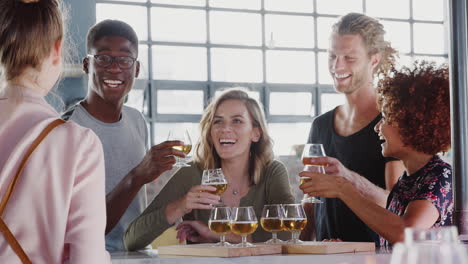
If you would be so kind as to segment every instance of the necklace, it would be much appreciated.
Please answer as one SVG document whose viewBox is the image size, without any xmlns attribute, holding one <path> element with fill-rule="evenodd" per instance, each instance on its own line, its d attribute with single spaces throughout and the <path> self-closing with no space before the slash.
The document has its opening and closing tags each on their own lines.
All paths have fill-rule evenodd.
<svg viewBox="0 0 468 264">
<path fill-rule="evenodd" d="M 233 189 L 232 192 L 233 195 L 238 195 L 239 193 L 240 192 L 236 189 Z"/>
</svg>

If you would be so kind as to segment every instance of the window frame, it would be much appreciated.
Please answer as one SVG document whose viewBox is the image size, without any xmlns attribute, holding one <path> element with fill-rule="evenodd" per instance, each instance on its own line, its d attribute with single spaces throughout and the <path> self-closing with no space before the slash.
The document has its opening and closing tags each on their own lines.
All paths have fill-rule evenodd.
<svg viewBox="0 0 468 264">
<path fill-rule="evenodd" d="M 140 41 L 139 45 L 146 45 L 148 49 L 148 65 L 147 79 L 135 79 L 135 89 L 145 89 L 142 109 L 150 127 L 150 133 L 151 145 L 155 144 L 154 139 L 154 123 L 160 122 L 171 123 L 198 123 L 202 115 L 197 114 L 161 114 L 157 112 L 157 90 L 198 90 L 203 92 L 203 107 L 205 108 L 217 89 L 226 87 L 245 86 L 260 93 L 260 100 L 263 105 L 266 117 L 268 123 L 284 123 L 311 122 L 314 117 L 321 114 L 321 93 L 336 93 L 333 85 L 320 83 L 319 72 L 319 53 L 328 51 L 323 48 L 318 48 L 318 29 L 317 20 L 322 17 L 337 18 L 339 15 L 317 13 L 317 0 L 313 0 L 314 12 L 303 13 L 299 12 L 265 10 L 265 0 L 261 0 L 260 10 L 213 7 L 209 5 L 210 0 L 205 0 L 205 6 L 196 6 L 152 3 L 151 0 L 141 3 L 126 1 L 96 0 L 96 4 L 136 5 L 146 7 L 147 13 L 148 39 Z M 207 47 L 207 81 L 158 80 L 154 79 L 152 67 L 153 57 L 152 48 L 156 45 L 196 47 Z M 151 36 L 151 10 L 154 7 L 206 10 L 206 32 L 207 43 L 176 42 L 166 41 L 152 41 Z M 263 72 L 262 81 L 258 83 L 228 82 L 211 81 L 211 48 L 259 49 L 262 54 L 262 68 Z M 261 14 L 261 45 L 255 46 L 249 45 L 215 44 L 210 42 L 210 11 L 222 11 Z M 315 56 L 314 66 L 315 82 L 311 84 L 289 83 L 266 83 L 266 50 L 291 51 L 309 51 L 314 52 Z M 281 47 L 269 47 L 265 38 L 265 15 L 310 16 L 314 21 L 314 48 Z M 311 93 L 311 104 L 314 109 L 315 116 L 303 115 L 271 115 L 269 98 L 272 92 L 306 92 Z M 443 21 L 433 21 L 413 19 L 413 0 L 408 0 L 410 19 L 384 18 L 376 17 L 380 20 L 387 21 L 405 22 L 410 24 L 410 52 L 401 54 L 412 58 L 419 56 L 443 57 L 447 60 L 448 54 L 446 46 L 444 54 L 426 54 L 414 52 L 414 23 L 444 24 L 444 31 L 448 31 L 444 23 L 447 19 L 445 12 Z M 362 13 L 366 14 L 366 0 L 362 0 Z"/>
</svg>

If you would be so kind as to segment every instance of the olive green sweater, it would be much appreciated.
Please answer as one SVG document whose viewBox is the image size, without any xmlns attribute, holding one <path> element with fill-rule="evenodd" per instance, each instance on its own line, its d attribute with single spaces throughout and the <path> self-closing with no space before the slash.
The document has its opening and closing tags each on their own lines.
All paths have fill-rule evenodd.
<svg viewBox="0 0 468 264">
<path fill-rule="evenodd" d="M 125 245 L 128 250 L 137 250 L 142 249 L 152 242 L 156 238 L 171 226 L 167 221 L 165 214 L 165 209 L 168 204 L 182 197 L 189 191 L 192 186 L 200 185 L 202 176 L 202 171 L 193 163 L 191 167 L 182 168 L 171 178 L 158 195 L 144 211 L 142 214 L 131 223 L 125 233 L 124 240 Z M 294 203 L 294 198 L 291 193 L 287 169 L 281 162 L 274 160 L 264 170 L 259 183 L 251 186 L 249 191 L 240 201 L 240 206 L 253 206 L 258 219 L 260 219 L 264 204 L 279 204 Z M 196 209 L 182 218 L 185 220 L 199 220 L 207 224 L 209 219 L 210 210 L 200 210 Z M 252 236 L 253 242 L 263 242 L 271 238 L 271 233 L 266 232 L 259 226 Z"/>
</svg>

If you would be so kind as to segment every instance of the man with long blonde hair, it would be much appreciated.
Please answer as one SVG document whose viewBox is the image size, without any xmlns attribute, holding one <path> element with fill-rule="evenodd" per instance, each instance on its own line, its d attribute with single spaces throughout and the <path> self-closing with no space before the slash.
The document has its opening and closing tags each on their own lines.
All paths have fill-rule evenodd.
<svg viewBox="0 0 468 264">
<path fill-rule="evenodd" d="M 310 143 L 323 143 L 326 154 L 326 173 L 332 175 L 341 175 L 350 179 L 367 198 L 384 207 L 387 199 L 382 189 L 391 190 L 403 170 L 402 162 L 382 157 L 379 139 L 373 129 L 381 117 L 377 108 L 374 84 L 374 78 L 379 75 L 385 75 L 395 63 L 396 52 L 384 38 L 385 31 L 382 24 L 375 19 L 362 14 L 351 13 L 342 17 L 333 25 L 330 39 L 329 56 L 329 71 L 333 79 L 336 91 L 345 95 L 346 100 L 344 104 L 316 118 L 313 123 L 308 141 Z M 317 240 L 330 239 L 341 239 L 347 241 L 374 241 L 378 244 L 378 236 L 368 227 L 339 199 L 321 198 L 323 204 L 316 205 L 314 209 L 308 208 L 308 212 L 315 211 L 315 229 Z M 302 239 L 310 239 L 314 223 L 312 221 L 303 233 Z"/>
</svg>

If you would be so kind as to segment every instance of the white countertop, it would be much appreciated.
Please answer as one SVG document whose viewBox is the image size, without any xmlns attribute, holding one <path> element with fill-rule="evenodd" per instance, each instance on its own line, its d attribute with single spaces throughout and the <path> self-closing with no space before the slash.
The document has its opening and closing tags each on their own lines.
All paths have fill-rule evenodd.
<svg viewBox="0 0 468 264">
<path fill-rule="evenodd" d="M 288 263 L 299 264 L 303 263 L 312 264 L 389 264 L 391 254 L 381 252 L 377 253 L 373 252 L 345 253 L 337 254 L 319 255 L 319 254 L 271 255 L 227 258 L 209 257 L 159 257 L 156 250 L 146 250 L 137 252 L 115 252 L 111 253 L 112 263 L 117 264 L 148 264 L 152 263 L 163 264 L 245 264 L 284 264 Z"/>
</svg>

